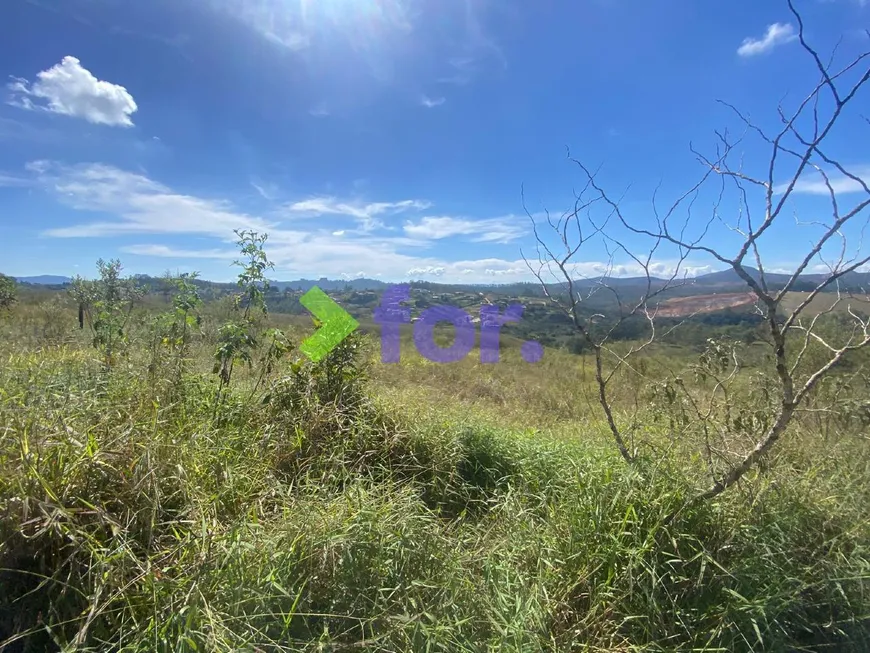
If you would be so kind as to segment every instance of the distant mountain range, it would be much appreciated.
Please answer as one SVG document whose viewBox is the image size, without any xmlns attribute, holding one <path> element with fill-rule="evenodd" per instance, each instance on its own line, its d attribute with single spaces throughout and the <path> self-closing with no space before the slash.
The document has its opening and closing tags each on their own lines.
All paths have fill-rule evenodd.
<svg viewBox="0 0 870 653">
<path fill-rule="evenodd" d="M 280 290 L 288 289 L 306 291 L 312 287 L 317 286 L 324 290 L 342 290 L 348 287 L 357 290 L 374 290 L 381 289 L 389 285 L 385 282 L 371 279 L 335 280 L 323 278 L 317 280 L 300 279 L 293 281 L 270 281 L 271 284 Z M 51 286 L 72 283 L 72 278 L 58 275 L 38 275 L 34 276 L 15 277 L 16 281 L 20 283 Z M 200 280 L 205 284 L 210 284 L 222 286 L 236 286 L 231 282 L 210 282 L 206 280 Z M 147 275 L 135 275 L 145 280 L 154 278 Z"/>
<path fill-rule="evenodd" d="M 378 280 L 363 278 L 348 280 L 333 280 L 322 278 L 318 280 L 301 279 L 293 281 L 270 281 L 270 284 L 282 291 L 289 289 L 301 291 L 305 292 L 316 286 L 325 291 L 336 290 L 343 290 L 347 288 L 354 290 L 379 290 L 384 288 L 391 284 Z"/>
<path fill-rule="evenodd" d="M 49 275 L 37 275 L 39 276 L 15 277 L 16 281 L 20 283 L 25 283 L 37 285 L 62 285 L 71 282 L 71 278 L 63 276 Z"/>
<path fill-rule="evenodd" d="M 673 282 L 683 284 L 688 287 L 697 288 L 698 292 L 709 291 L 722 291 L 733 288 L 746 289 L 746 282 L 733 269 L 729 269 L 705 274 L 683 280 L 678 279 Z M 580 287 L 591 287 L 605 282 L 612 288 L 634 288 L 647 285 L 646 277 L 627 278 L 594 279 L 582 279 L 574 283 Z M 852 272 L 840 278 L 840 288 L 865 289 L 870 285 L 870 272 Z M 798 291 L 809 291 L 827 278 L 829 274 L 801 274 L 792 289 Z M 782 288 L 793 276 L 788 274 L 765 272 L 764 279 L 770 289 Z M 746 267 L 746 271 L 755 281 L 759 281 L 761 275 L 757 269 Z M 668 279 L 652 277 L 650 281 L 653 287 L 667 283 Z"/>
<path fill-rule="evenodd" d="M 321 278 L 316 280 L 304 279 L 289 281 L 270 281 L 279 291 L 290 290 L 305 292 L 315 286 L 325 291 L 341 291 L 347 289 L 361 291 L 375 291 L 383 289 L 392 284 L 379 280 L 364 278 L 346 280 Z M 745 282 L 731 269 L 706 274 L 685 280 L 684 291 L 700 294 L 710 292 L 723 292 L 746 289 Z M 462 291 L 497 291 L 513 294 L 531 294 L 540 287 L 537 283 L 529 282 L 498 284 L 450 284 L 433 281 L 417 281 L 412 283 L 416 286 L 437 292 Z M 47 286 L 60 286 L 71 282 L 71 278 L 57 275 L 39 275 L 15 278 L 20 283 Z M 870 272 L 851 272 L 840 279 L 840 288 L 863 289 L 870 287 Z M 606 279 L 607 284 L 614 289 L 639 289 L 646 286 L 647 279 L 642 277 Z M 800 291 L 810 290 L 827 276 L 823 274 L 802 274 L 793 290 Z M 770 289 L 781 287 L 790 279 L 790 274 L 768 273 L 764 275 Z M 579 288 L 591 288 L 605 280 L 590 278 L 577 280 L 574 284 Z M 225 282 L 221 283 L 198 280 L 202 285 L 231 286 L 235 284 Z M 663 285 L 668 280 L 661 278 L 651 278 L 652 287 Z M 747 272 L 757 281 L 760 275 L 756 269 L 746 268 Z M 143 280 L 154 279 L 145 275 L 140 275 Z M 552 284 L 558 287 L 565 284 Z"/>
</svg>

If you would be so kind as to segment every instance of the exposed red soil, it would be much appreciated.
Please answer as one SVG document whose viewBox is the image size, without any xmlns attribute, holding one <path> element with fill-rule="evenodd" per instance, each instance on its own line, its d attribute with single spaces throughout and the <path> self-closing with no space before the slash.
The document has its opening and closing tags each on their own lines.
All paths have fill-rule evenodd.
<svg viewBox="0 0 870 653">
<path fill-rule="evenodd" d="M 751 292 L 743 293 L 718 293 L 674 298 L 667 300 L 658 306 L 657 315 L 661 317 L 680 317 L 697 313 L 705 313 L 752 304 L 757 297 Z"/>
</svg>

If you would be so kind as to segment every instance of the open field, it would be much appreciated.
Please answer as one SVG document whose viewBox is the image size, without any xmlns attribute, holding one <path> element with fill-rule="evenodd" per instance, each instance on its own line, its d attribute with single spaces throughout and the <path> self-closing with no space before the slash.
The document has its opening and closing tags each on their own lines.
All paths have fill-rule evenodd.
<svg viewBox="0 0 870 653">
<path fill-rule="evenodd" d="M 0 653 L 870 653 L 870 176 L 866 150 L 870 80 L 868 0 L 680 3 L 488 0 L 212 0 L 161 2 L 7 0 L 0 3 L 0 50 L 5 76 L 0 114 L 0 485 Z"/>
<path fill-rule="evenodd" d="M 844 292 L 839 298 L 835 292 L 829 292 L 820 294 L 813 298 L 804 311 L 808 317 L 827 312 L 846 313 L 851 309 L 861 313 L 867 313 L 870 309 L 870 297 L 866 292 L 849 294 Z M 783 299 L 782 310 L 790 312 L 804 302 L 810 294 L 806 292 L 790 292 Z"/>
<path fill-rule="evenodd" d="M 695 350 L 675 345 L 653 347 L 635 373 L 621 374 L 613 394 L 617 420 L 638 424 L 631 441 L 645 454 L 628 466 L 615 451 L 595 397 L 593 357 L 547 347 L 540 363 L 523 363 L 518 353 L 520 341 L 503 335 L 500 363 L 481 365 L 476 351 L 453 365 L 434 364 L 418 354 L 406 329 L 400 364 L 380 364 L 376 334 L 354 338 L 342 364 L 311 365 L 292 353 L 257 390 L 257 369 L 242 367 L 218 400 L 211 359 L 222 309 L 208 306 L 177 381 L 172 383 L 173 358 L 152 345 L 156 305 L 135 315 L 125 354 L 107 369 L 77 325 L 73 309 L 60 298 L 19 305 L 2 320 L 0 391 L 0 500 L 2 508 L 0 635 L 4 650 L 233 651 L 411 650 L 460 651 L 867 650 L 870 537 L 865 513 L 870 497 L 867 431 L 859 424 L 811 412 L 798 421 L 775 456 L 734 490 L 713 501 L 685 508 L 685 501 L 704 480 L 704 464 L 691 454 L 699 434 L 676 428 L 652 386 L 697 359 Z M 743 403 L 757 398 L 752 379 L 764 354 L 747 352 L 746 382 L 733 390 Z M 296 344 L 312 330 L 299 317 L 272 316 Z M 441 329 L 437 341 L 447 345 L 451 333 Z"/>
<path fill-rule="evenodd" d="M 680 317 L 697 313 L 707 313 L 729 308 L 734 308 L 754 303 L 757 298 L 753 293 L 749 292 L 741 293 L 724 293 L 673 298 L 661 303 L 658 308 L 658 315 L 662 317 Z"/>
</svg>

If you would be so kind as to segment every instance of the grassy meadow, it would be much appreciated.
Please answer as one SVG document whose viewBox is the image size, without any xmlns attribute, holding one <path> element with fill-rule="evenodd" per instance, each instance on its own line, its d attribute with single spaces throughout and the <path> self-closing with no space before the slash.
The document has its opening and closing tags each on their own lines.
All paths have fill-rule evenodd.
<svg viewBox="0 0 870 653">
<path fill-rule="evenodd" d="M 596 399 L 592 357 L 549 348 L 538 364 L 522 362 L 517 341 L 505 336 L 499 365 L 481 365 L 475 353 L 455 364 L 433 364 L 417 354 L 406 332 L 400 364 L 381 364 L 376 333 L 355 335 L 317 365 L 293 351 L 266 373 L 241 365 L 219 398 L 213 356 L 226 306 L 207 303 L 182 359 L 155 336 L 154 316 L 167 308 L 157 299 L 131 314 L 125 350 L 108 367 L 92 346 L 89 330 L 80 330 L 74 305 L 61 293 L 21 301 L 0 318 L 0 651 L 731 651 L 870 651 L 870 446 L 867 425 L 846 410 L 821 409 L 828 399 L 862 401 L 868 389 L 858 363 L 837 374 L 842 383 L 822 386 L 814 408 L 801 414 L 773 455 L 735 487 L 711 501 L 686 504 L 709 481 L 698 445 L 702 437 L 653 386 L 696 361 L 699 352 L 679 345 L 658 346 L 613 381 L 614 411 L 640 455 L 628 465 L 614 447 Z M 765 347 L 749 344 L 732 402 L 744 418 L 729 436 L 736 450 L 764 425 Z M 295 345 L 312 332 L 311 320 L 270 315 Z M 697 378 L 698 393 L 712 382 Z"/>
</svg>

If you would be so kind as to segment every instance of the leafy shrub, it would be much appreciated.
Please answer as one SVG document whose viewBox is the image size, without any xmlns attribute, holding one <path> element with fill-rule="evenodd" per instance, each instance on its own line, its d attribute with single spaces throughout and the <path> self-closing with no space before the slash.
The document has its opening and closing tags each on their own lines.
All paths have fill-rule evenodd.
<svg viewBox="0 0 870 653">
<path fill-rule="evenodd" d="M 185 273 L 175 277 L 168 275 L 163 281 L 167 291 L 172 293 L 172 310 L 155 316 L 152 327 L 151 359 L 149 365 L 149 375 L 154 384 L 166 380 L 175 385 L 181 382 L 188 361 L 191 338 L 201 328 L 201 317 L 198 312 L 203 302 L 193 281 L 198 277 L 196 273 Z"/>
<path fill-rule="evenodd" d="M 251 394 L 255 394 L 265 377 L 273 371 L 275 362 L 292 350 L 289 341 L 281 329 L 271 328 L 262 333 L 263 323 L 268 314 L 267 296 L 271 287 L 265 271 L 275 268 L 267 256 L 263 247 L 269 235 L 246 230 L 236 230 L 237 240 L 243 259 L 234 263 L 241 268 L 237 282 L 240 292 L 233 297 L 231 319 L 220 327 L 215 351 L 213 372 L 219 376 L 218 400 L 215 406 L 219 405 L 223 389 L 230 384 L 234 368 L 237 361 L 253 367 L 255 353 L 260 345 L 260 337 L 268 338 L 269 344 L 260 360 L 261 372 Z"/>
<path fill-rule="evenodd" d="M 0 273 L 0 309 L 9 309 L 17 300 L 17 285 L 15 279 Z"/>
<path fill-rule="evenodd" d="M 106 366 L 111 367 L 126 348 L 129 342 L 127 328 L 134 306 L 144 293 L 144 289 L 139 286 L 134 279 L 121 277 L 122 266 L 119 260 L 114 259 L 107 262 L 100 258 L 97 263 L 100 278 L 95 280 L 86 280 L 79 276 L 74 279 L 69 292 L 79 304 L 79 318 L 81 327 L 87 324 L 91 332 L 93 346 L 102 356 Z"/>
<path fill-rule="evenodd" d="M 363 360 L 363 336 L 353 332 L 317 363 L 302 359 L 293 363 L 287 376 L 276 383 L 264 400 L 277 411 L 282 412 L 286 411 L 304 414 L 306 407 L 313 405 L 329 405 L 341 412 L 349 413 L 359 406 L 365 397 L 364 388 L 367 374 Z"/>
</svg>

